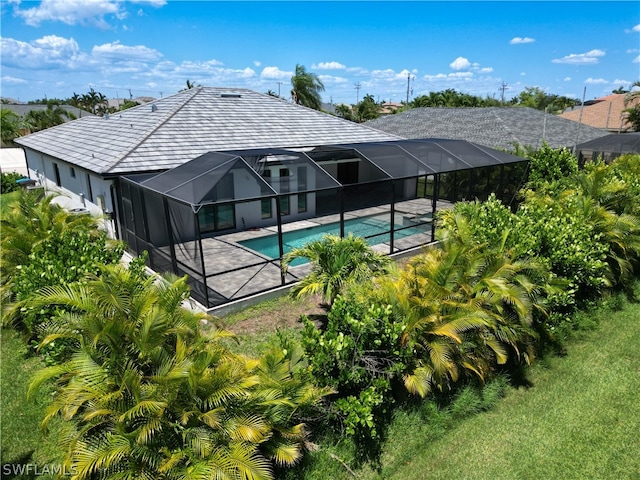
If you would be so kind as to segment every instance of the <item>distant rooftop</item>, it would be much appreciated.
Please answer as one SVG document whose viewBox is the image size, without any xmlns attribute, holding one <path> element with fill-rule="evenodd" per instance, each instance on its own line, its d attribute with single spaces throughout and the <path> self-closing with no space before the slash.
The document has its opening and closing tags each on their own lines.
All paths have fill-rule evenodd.
<svg viewBox="0 0 640 480">
<path fill-rule="evenodd" d="M 626 107 L 624 103 L 625 94 L 612 94 L 610 95 L 586 102 L 584 108 L 578 106 L 559 115 L 562 118 L 572 120 L 577 122 L 581 120 L 583 124 L 613 132 L 625 131 L 632 126 L 623 116 L 623 111 Z"/>
<path fill-rule="evenodd" d="M 465 140 L 493 148 L 510 149 L 516 144 L 537 148 L 545 141 L 553 148 L 564 146 L 571 147 L 577 142 L 583 142 L 605 135 L 609 132 L 584 125 L 580 126 L 575 122 L 531 108 L 515 107 L 439 108 L 425 108 L 412 109 L 402 112 L 377 118 L 364 124 L 392 134 L 408 138 L 436 138 Z"/>
</svg>

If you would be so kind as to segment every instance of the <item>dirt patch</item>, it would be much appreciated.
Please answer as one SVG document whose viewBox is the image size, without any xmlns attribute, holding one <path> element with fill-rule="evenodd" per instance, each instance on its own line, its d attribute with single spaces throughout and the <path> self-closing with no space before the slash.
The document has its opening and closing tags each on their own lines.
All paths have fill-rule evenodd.
<svg viewBox="0 0 640 480">
<path fill-rule="evenodd" d="M 323 304 L 320 296 L 310 296 L 302 299 L 292 299 L 288 297 L 284 297 L 252 307 L 237 314 L 233 314 L 219 319 L 225 329 L 239 335 L 267 333 L 274 332 L 276 328 L 298 329 L 302 328 L 301 317 L 305 315 L 319 324 L 323 323 L 327 313 L 327 307 Z"/>
</svg>

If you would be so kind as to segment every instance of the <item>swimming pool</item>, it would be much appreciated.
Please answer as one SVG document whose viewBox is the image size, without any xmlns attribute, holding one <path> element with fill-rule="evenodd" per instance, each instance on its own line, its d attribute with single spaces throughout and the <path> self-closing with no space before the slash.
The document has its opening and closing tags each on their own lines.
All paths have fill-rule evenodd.
<svg viewBox="0 0 640 480">
<path fill-rule="evenodd" d="M 389 226 L 389 222 L 379 218 L 369 217 L 362 217 L 344 221 L 344 230 L 345 236 L 351 234 L 365 239 L 370 246 L 390 242 Z M 317 240 L 328 234 L 340 235 L 340 222 L 331 223 L 282 233 L 284 253 L 303 246 L 311 241 Z M 279 258 L 278 236 L 276 234 L 237 242 L 243 246 L 270 258 L 275 259 Z M 395 225 L 394 237 L 397 239 L 424 232 L 431 227 L 427 225 L 415 226 L 407 228 L 400 225 Z M 290 264 L 294 266 L 306 263 L 306 259 L 297 259 Z"/>
</svg>

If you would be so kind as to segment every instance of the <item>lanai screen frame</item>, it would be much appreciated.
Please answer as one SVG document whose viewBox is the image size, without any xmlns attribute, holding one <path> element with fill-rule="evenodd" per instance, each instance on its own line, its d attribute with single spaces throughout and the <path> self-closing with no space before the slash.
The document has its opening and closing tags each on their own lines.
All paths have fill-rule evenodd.
<svg viewBox="0 0 640 480">
<path fill-rule="evenodd" d="M 132 253 L 140 254 L 145 250 L 149 253 L 148 265 L 156 271 L 172 271 L 180 275 L 188 273 L 193 297 L 206 307 L 211 308 L 259 293 L 268 291 L 297 281 L 301 276 L 285 275 L 280 268 L 280 261 L 284 252 L 283 237 L 283 225 L 289 225 L 282 213 L 283 199 L 300 194 L 315 194 L 334 191 L 338 200 L 339 234 L 345 237 L 345 214 L 351 212 L 344 200 L 351 192 L 368 186 L 383 192 L 388 190 L 389 203 L 389 253 L 403 251 L 394 242 L 398 228 L 394 219 L 397 187 L 411 181 L 418 183 L 424 178 L 424 197 L 427 197 L 427 180 L 431 179 L 431 221 L 427 220 L 419 225 L 429 224 L 431 241 L 435 238 L 435 216 L 441 191 L 440 182 L 441 175 L 469 171 L 471 179 L 477 166 L 500 166 L 500 176 L 504 178 L 504 167 L 509 164 L 526 163 L 526 159 L 463 141 L 430 139 L 383 142 L 328 145 L 298 150 L 288 149 L 259 149 L 208 153 L 172 170 L 154 176 L 122 177 L 119 190 L 119 207 L 124 219 L 120 229 Z M 220 272 L 207 271 L 208 251 L 202 244 L 212 236 L 201 233 L 198 213 L 202 207 L 231 206 L 235 211 L 239 205 L 260 202 L 266 199 L 275 206 L 275 224 L 279 258 L 265 259 Z M 193 185 L 209 171 L 218 169 L 218 180 L 224 177 L 223 166 L 230 167 L 229 162 L 241 167 L 244 172 L 261 186 L 260 194 L 238 198 L 218 198 L 205 200 L 184 194 L 186 186 Z M 284 191 L 277 185 L 262 178 L 255 169 L 255 160 L 265 155 L 294 157 L 298 163 L 312 169 L 323 179 L 322 188 L 309 187 L 304 190 Z M 256 268 L 255 279 L 267 268 L 277 267 L 280 274 L 277 284 L 271 284 L 260 290 L 242 293 L 240 289 L 230 298 L 211 288 L 213 280 Z M 356 158 L 376 173 L 372 181 L 353 184 L 339 182 L 321 166 L 331 155 Z M 429 162 L 424 153 L 430 150 L 439 152 L 440 162 Z M 462 150 L 462 156 L 477 155 L 484 160 L 470 162 L 459 156 Z M 235 232 L 247 230 L 236 224 Z M 180 188 L 184 188 L 182 194 L 176 194 Z M 402 168 L 414 171 L 402 172 Z M 224 233 L 212 237 L 224 237 Z"/>
</svg>

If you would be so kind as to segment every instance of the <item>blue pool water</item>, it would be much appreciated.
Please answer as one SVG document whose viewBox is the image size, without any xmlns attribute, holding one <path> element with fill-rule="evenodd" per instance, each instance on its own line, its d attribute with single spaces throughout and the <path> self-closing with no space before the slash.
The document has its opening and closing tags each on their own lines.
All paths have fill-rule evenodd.
<svg viewBox="0 0 640 480">
<path fill-rule="evenodd" d="M 388 231 L 390 227 L 389 222 L 378 218 L 365 217 L 345 220 L 344 225 L 345 237 L 350 233 L 366 240 L 369 245 L 381 244 L 390 241 L 390 235 Z M 285 254 L 295 248 L 302 247 L 310 241 L 317 240 L 328 234 L 340 235 L 340 223 L 336 222 L 283 233 L 283 246 Z M 242 241 L 238 243 L 261 254 L 273 259 L 279 258 L 279 250 L 277 234 Z M 401 238 L 426 231 L 427 226 L 405 228 L 400 225 L 395 225 L 395 239 Z M 296 259 L 290 265 L 294 266 L 306 263 L 306 259 Z"/>
</svg>

